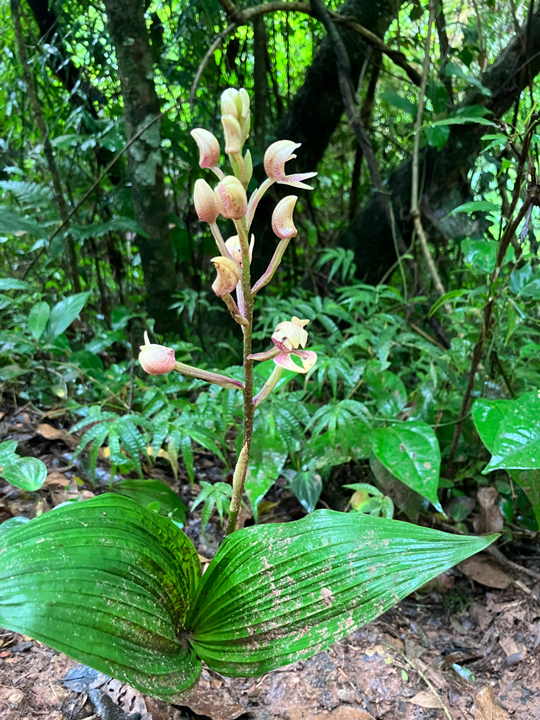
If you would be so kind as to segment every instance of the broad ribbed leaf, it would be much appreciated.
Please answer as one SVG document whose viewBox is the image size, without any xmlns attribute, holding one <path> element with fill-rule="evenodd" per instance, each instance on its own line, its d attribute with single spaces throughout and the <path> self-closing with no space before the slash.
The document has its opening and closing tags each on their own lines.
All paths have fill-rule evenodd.
<svg viewBox="0 0 540 720">
<path fill-rule="evenodd" d="M 159 512 L 164 515 L 169 516 L 177 522 L 185 523 L 185 516 L 186 506 L 178 495 L 167 485 L 162 481 L 155 479 L 124 479 L 114 486 L 114 490 L 118 493 L 134 500 L 144 507 L 156 502 L 159 504 Z"/>
<path fill-rule="evenodd" d="M 61 507 L 7 533 L 0 541 L 0 626 L 31 636 L 94 668 L 130 684 L 145 692 L 169 701 L 197 680 L 201 664 L 183 639 L 184 619 L 200 576 L 200 563 L 192 543 L 170 520 L 147 510 L 128 498 L 107 494 L 90 500 Z"/>
<path fill-rule="evenodd" d="M 192 645 L 199 656 L 212 669 L 230 676 L 256 676 L 292 662 L 307 658 L 377 617 L 427 581 L 490 544 L 497 537 L 479 538 L 453 535 L 405 523 L 362 515 L 320 510 L 299 521 L 246 528 L 227 537 L 202 579 L 189 626 L 193 633 Z"/>
</svg>

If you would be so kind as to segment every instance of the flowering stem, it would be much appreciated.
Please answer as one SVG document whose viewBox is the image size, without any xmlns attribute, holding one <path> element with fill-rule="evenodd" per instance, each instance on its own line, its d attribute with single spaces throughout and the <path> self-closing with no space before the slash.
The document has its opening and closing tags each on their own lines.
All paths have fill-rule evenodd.
<svg viewBox="0 0 540 720">
<path fill-rule="evenodd" d="M 251 290 L 249 247 L 248 232 L 245 219 L 234 222 L 240 239 L 242 253 L 242 269 L 241 284 L 244 301 L 243 314 L 248 324 L 242 327 L 244 336 L 243 349 L 244 383 L 244 429 L 243 444 L 234 475 L 233 489 L 226 535 L 231 534 L 236 528 L 237 519 L 240 511 L 241 503 L 249 462 L 249 453 L 252 439 L 254 414 L 255 409 L 253 399 L 253 361 L 250 357 L 252 346 L 253 314 L 253 298 Z"/>
</svg>

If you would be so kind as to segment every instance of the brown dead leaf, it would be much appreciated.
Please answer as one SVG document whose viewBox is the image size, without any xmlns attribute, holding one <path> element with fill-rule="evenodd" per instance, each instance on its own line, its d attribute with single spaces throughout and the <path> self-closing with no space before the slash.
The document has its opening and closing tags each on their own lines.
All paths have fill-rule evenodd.
<svg viewBox="0 0 540 720">
<path fill-rule="evenodd" d="M 501 589 L 505 589 L 512 583 L 512 579 L 500 568 L 485 556 L 481 555 L 477 555 L 462 562 L 459 567 L 466 576 L 479 583 L 490 588 Z"/>
<path fill-rule="evenodd" d="M 475 702 L 471 710 L 473 717 L 477 720 L 510 720 L 508 713 L 495 702 L 492 685 L 489 685 L 478 693 L 475 698 Z"/>
<path fill-rule="evenodd" d="M 51 441 L 58 441 L 60 440 L 64 442 L 68 445 L 74 447 L 78 442 L 76 438 L 63 429 L 60 429 L 46 423 L 42 423 L 37 426 L 37 432 L 44 438 Z"/>
<path fill-rule="evenodd" d="M 346 705 L 342 705 L 335 708 L 329 713 L 327 717 L 332 720 L 375 720 L 372 715 L 365 711 Z"/>
<path fill-rule="evenodd" d="M 495 487 L 483 487 L 478 490 L 477 499 L 480 506 L 480 512 L 473 522 L 475 532 L 481 534 L 495 532 L 502 532 L 504 525 L 504 521 L 497 503 L 498 492 Z"/>
<path fill-rule="evenodd" d="M 412 698 L 406 701 L 417 706 L 428 709 L 438 709 L 443 708 L 443 704 L 440 698 L 431 691 L 427 690 L 418 693 Z"/>
<path fill-rule="evenodd" d="M 235 691 L 232 687 L 223 687 L 217 688 L 213 687 L 212 676 L 208 672 L 203 670 L 199 683 L 182 695 L 182 699 L 177 701 L 177 705 L 184 705 L 188 707 L 195 713 L 208 716 L 212 720 L 234 720 L 245 713 L 245 708 L 240 703 Z"/>
<path fill-rule="evenodd" d="M 51 486 L 58 486 L 65 487 L 69 486 L 71 482 L 70 479 L 65 476 L 66 475 L 55 470 L 51 470 L 48 474 L 44 485 Z"/>
<path fill-rule="evenodd" d="M 527 654 L 527 650 L 524 644 L 516 642 L 513 638 L 509 637 L 504 637 L 499 640 L 499 643 L 507 657 L 520 653 L 525 658 Z"/>
</svg>

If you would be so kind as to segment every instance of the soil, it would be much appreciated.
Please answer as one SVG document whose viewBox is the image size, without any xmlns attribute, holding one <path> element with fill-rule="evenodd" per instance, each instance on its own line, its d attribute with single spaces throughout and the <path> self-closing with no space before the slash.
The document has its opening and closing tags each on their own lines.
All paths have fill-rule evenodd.
<svg viewBox="0 0 540 720">
<path fill-rule="evenodd" d="M 479 556 L 472 565 L 464 564 L 441 577 L 370 624 L 307 661 L 291 665 L 258 678 L 227 679 L 205 668 L 198 685 L 186 697 L 184 705 L 170 706 L 143 696 L 137 691 L 85 667 L 30 638 L 0 630 L 0 720 L 84 720 L 185 720 L 192 718 L 263 720 L 278 718 L 285 720 L 416 720 L 431 718 L 462 720 L 540 720 L 540 582 L 494 564 L 494 558 Z M 32 517 L 74 496 L 88 497 L 100 490 L 88 485 L 83 462 L 72 464 L 73 438 L 34 410 L 26 409 L 0 419 L 0 439 L 18 439 L 20 453 L 42 458 L 49 467 L 48 481 L 40 492 L 27 494 L 0 481 L 0 523 L 17 514 Z M 222 531 L 216 518 L 203 537 L 200 533 L 200 511 L 189 514 L 186 529 L 202 557 L 210 559 L 218 547 Z M 279 483 L 263 521 L 281 521 L 302 515 L 302 509 Z M 184 475 L 175 482 L 165 463 L 145 468 L 149 476 L 167 481 L 189 504 L 200 491 L 197 485 L 190 486 Z M 531 535 L 511 546 L 513 557 L 538 571 L 540 554 L 533 552 L 535 537 Z M 197 454 L 197 480 L 223 480 L 223 473 L 212 457 L 203 452 Z M 106 458 L 101 458 L 98 479 L 108 480 Z"/>
</svg>

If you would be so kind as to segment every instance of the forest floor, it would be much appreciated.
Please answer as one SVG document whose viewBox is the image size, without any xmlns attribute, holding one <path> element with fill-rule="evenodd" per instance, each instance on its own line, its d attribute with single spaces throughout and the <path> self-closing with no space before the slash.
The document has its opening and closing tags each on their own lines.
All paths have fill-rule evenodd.
<svg viewBox="0 0 540 720">
<path fill-rule="evenodd" d="M 495 565 L 492 557 L 480 555 L 453 569 L 373 622 L 308 661 L 296 663 L 258 678 L 228 679 L 204 668 L 200 683 L 187 695 L 182 705 L 170 706 L 146 697 L 129 687 L 85 667 L 31 639 L 0 629 L 0 720 L 184 720 L 196 718 L 215 720 L 266 720 L 272 718 L 287 720 L 416 720 L 431 718 L 458 720 L 540 720 L 540 584 L 526 574 L 508 574 L 508 569 Z M 77 440 L 57 425 L 58 419 L 27 408 L 0 414 L 0 440 L 18 440 L 20 453 L 42 458 L 50 469 L 46 484 L 38 493 L 27 494 L 0 481 L 0 522 L 21 514 L 30 518 L 68 499 L 89 497 L 95 490 L 86 482 L 84 461 L 73 464 L 71 458 Z M 221 531 L 217 520 L 203 539 L 200 535 L 200 512 L 188 513 L 186 531 L 196 544 L 204 566 L 216 552 Z M 284 521 L 301 515 L 302 510 L 287 490 L 279 487 L 266 507 L 265 521 Z M 532 535 L 503 547 L 507 555 L 538 573 L 540 564 L 538 538 Z M 167 481 L 189 505 L 201 488 L 182 477 L 174 481 L 166 464 L 146 469 L 149 476 Z M 223 480 L 222 472 L 208 453 L 197 453 L 197 480 Z M 108 477 L 105 457 L 96 476 L 105 483 Z"/>
</svg>

